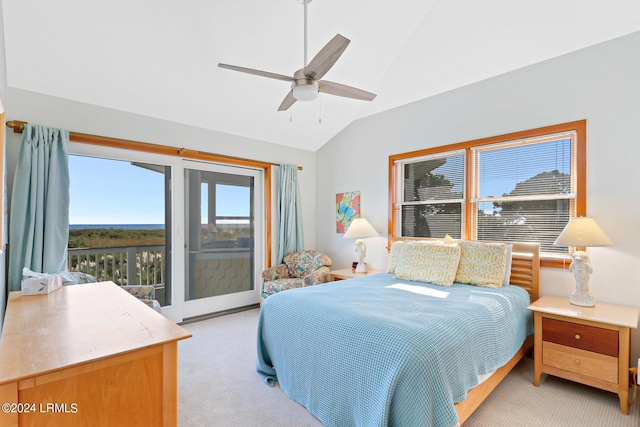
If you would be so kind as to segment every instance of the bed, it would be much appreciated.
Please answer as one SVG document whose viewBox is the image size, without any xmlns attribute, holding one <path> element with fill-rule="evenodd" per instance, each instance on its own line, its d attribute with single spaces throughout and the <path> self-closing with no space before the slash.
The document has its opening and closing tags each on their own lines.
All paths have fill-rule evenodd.
<svg viewBox="0 0 640 427">
<path fill-rule="evenodd" d="M 273 387 L 277 381 L 286 395 L 306 408 L 326 426 L 423 426 L 452 427 L 463 423 L 531 347 L 533 327 L 528 306 L 530 301 L 538 298 L 539 276 L 539 244 L 514 242 L 511 252 L 509 285 L 496 288 L 457 283 L 441 286 L 422 281 L 399 279 L 400 274 L 379 274 L 288 291 L 271 296 L 264 301 L 259 317 L 257 371 L 265 383 Z"/>
</svg>

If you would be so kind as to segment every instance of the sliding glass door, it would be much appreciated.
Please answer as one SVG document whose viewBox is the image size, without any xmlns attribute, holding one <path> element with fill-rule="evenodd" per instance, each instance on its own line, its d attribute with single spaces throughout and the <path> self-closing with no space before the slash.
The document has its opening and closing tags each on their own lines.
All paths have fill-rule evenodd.
<svg viewBox="0 0 640 427">
<path fill-rule="evenodd" d="M 72 176 L 72 232 L 70 236 L 70 268 L 95 274 L 101 280 L 109 280 L 119 284 L 153 284 L 156 288 L 156 299 L 161 302 L 163 315 L 177 322 L 207 314 L 257 304 L 259 300 L 259 278 L 264 266 L 265 249 L 264 169 L 220 165 L 207 162 L 192 161 L 165 155 L 72 143 L 70 147 Z M 92 232 L 87 228 L 101 228 L 100 233 Z"/>
<path fill-rule="evenodd" d="M 211 313 L 259 303 L 259 275 L 263 268 L 262 175 L 262 171 L 248 168 L 232 167 L 184 160 L 185 279 L 183 315 L 185 319 Z"/>
</svg>

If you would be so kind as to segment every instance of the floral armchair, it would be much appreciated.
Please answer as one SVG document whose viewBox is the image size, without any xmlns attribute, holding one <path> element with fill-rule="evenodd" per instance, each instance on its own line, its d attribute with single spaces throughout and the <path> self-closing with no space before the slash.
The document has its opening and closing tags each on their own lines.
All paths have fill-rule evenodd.
<svg viewBox="0 0 640 427">
<path fill-rule="evenodd" d="M 161 307 L 159 302 L 155 298 L 155 286 L 151 285 L 121 285 L 120 287 L 156 311 L 161 313 Z M 91 283 L 96 283 L 97 279 L 93 276 L 85 273 L 64 271 L 60 273 L 62 277 L 62 282 L 63 286 L 84 284 Z"/>
<path fill-rule="evenodd" d="M 121 285 L 120 287 L 125 290 L 138 299 L 161 314 L 161 307 L 159 302 L 155 298 L 155 285 Z"/>
<path fill-rule="evenodd" d="M 286 290 L 315 285 L 331 281 L 331 276 L 329 268 L 332 264 L 332 260 L 327 255 L 311 250 L 302 250 L 304 251 L 295 252 L 288 254 L 283 257 L 283 263 L 263 271 L 261 293 L 262 298 L 266 298 L 271 295 Z"/>
</svg>

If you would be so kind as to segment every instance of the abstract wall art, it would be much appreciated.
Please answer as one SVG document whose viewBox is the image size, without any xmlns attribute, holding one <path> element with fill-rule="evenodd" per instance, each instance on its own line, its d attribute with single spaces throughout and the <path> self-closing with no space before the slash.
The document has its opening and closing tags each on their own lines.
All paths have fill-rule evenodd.
<svg viewBox="0 0 640 427">
<path fill-rule="evenodd" d="M 345 233 L 353 218 L 360 218 L 360 191 L 355 191 L 353 192 L 336 193 L 336 233 Z"/>
</svg>

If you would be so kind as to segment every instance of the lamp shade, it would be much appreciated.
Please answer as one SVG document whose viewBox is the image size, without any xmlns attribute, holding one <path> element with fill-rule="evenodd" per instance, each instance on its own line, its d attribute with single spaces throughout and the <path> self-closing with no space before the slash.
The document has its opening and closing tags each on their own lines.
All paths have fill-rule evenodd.
<svg viewBox="0 0 640 427">
<path fill-rule="evenodd" d="M 587 217 L 576 217 L 570 219 L 564 229 L 553 244 L 557 246 L 589 247 L 596 246 L 608 246 L 613 244 L 610 239 L 598 225 L 593 218 Z"/>
<path fill-rule="evenodd" d="M 343 237 L 346 238 L 354 238 L 358 239 L 363 238 L 374 237 L 379 235 L 366 219 L 362 218 L 354 218 L 348 228 Z"/>
</svg>

